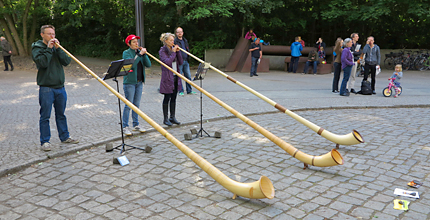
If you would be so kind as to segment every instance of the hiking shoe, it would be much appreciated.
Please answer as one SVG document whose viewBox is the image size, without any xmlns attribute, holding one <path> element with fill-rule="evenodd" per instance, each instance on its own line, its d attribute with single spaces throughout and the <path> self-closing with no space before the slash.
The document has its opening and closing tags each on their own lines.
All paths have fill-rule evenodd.
<svg viewBox="0 0 430 220">
<path fill-rule="evenodd" d="M 198 94 L 196 92 L 192 91 L 190 93 L 186 93 L 192 95 L 194 94 Z"/>
<path fill-rule="evenodd" d="M 132 133 L 128 127 L 124 127 L 123 129 L 123 133 L 128 136 L 131 136 L 132 134 Z"/>
<path fill-rule="evenodd" d="M 79 140 L 72 139 L 70 136 L 69 138 L 64 141 L 61 142 L 64 143 L 75 144 L 79 143 Z"/>
<path fill-rule="evenodd" d="M 42 146 L 41 144 L 41 149 L 44 151 L 51 151 L 51 144 L 49 142 L 45 142 Z"/>
<path fill-rule="evenodd" d="M 184 96 L 184 93 L 183 92 L 179 92 L 179 96 Z"/>
<path fill-rule="evenodd" d="M 143 133 L 146 131 L 138 126 L 135 126 L 133 129 L 133 131 L 138 131 L 142 133 Z"/>
</svg>

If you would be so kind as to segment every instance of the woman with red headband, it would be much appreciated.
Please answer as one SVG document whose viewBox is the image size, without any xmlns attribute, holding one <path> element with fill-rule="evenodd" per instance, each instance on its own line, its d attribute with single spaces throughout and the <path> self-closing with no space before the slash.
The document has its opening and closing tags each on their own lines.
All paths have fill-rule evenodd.
<svg viewBox="0 0 430 220">
<path fill-rule="evenodd" d="M 131 69 L 128 73 L 128 75 L 125 75 L 123 79 L 123 87 L 124 93 L 126 98 L 131 102 L 139 109 L 142 93 L 143 87 L 143 83 L 145 83 L 145 67 L 151 67 L 151 63 L 146 53 L 146 48 L 140 47 L 138 43 L 139 36 L 129 35 L 125 40 L 125 42 L 129 48 L 123 52 L 123 59 L 135 59 Z M 123 133 L 126 135 L 132 135 L 132 132 L 130 131 L 128 121 L 129 123 L 130 107 L 127 105 L 125 105 L 123 115 Z M 145 132 L 146 131 L 139 127 L 138 114 L 132 110 L 133 131 Z"/>
</svg>

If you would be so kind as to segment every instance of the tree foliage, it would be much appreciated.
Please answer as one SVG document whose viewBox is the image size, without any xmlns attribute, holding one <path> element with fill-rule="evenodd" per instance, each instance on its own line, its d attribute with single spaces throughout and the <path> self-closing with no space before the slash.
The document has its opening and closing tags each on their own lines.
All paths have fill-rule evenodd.
<svg viewBox="0 0 430 220">
<path fill-rule="evenodd" d="M 382 48 L 428 48 L 430 44 L 426 39 L 426 31 L 430 23 L 430 2 L 422 0 L 355 0 L 351 1 L 333 0 L 211 0 L 143 0 L 144 6 L 144 21 L 145 45 L 152 54 L 156 55 L 162 43 L 158 40 L 162 32 L 174 32 L 175 27 L 180 26 L 185 30 L 185 37 L 189 40 L 192 52 L 199 57 L 203 57 L 205 49 L 218 48 L 234 48 L 238 38 L 243 36 L 251 27 L 258 36 L 272 44 L 283 45 L 290 45 L 295 36 L 301 36 L 309 47 L 320 37 L 331 47 L 337 37 L 347 38 L 354 32 L 359 33 L 361 43 L 365 43 L 365 37 L 373 35 L 377 44 Z M 127 48 L 124 42 L 125 36 L 135 33 L 135 1 L 124 0 L 0 0 L 0 26 L 4 34 L 20 54 L 28 54 L 30 45 L 38 36 L 38 28 L 44 24 L 53 24 L 56 28 L 57 36 L 63 45 L 75 54 L 79 55 L 120 58 L 123 50 Z"/>
</svg>

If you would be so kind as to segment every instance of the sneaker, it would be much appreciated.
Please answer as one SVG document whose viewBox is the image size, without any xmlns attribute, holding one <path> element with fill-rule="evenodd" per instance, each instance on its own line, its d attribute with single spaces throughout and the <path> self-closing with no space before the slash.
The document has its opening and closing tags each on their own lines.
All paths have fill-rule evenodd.
<svg viewBox="0 0 430 220">
<path fill-rule="evenodd" d="M 143 133 L 146 131 L 138 126 L 135 126 L 133 129 L 133 131 L 138 131 L 142 133 Z"/>
<path fill-rule="evenodd" d="M 66 143 L 75 144 L 79 143 L 79 140 L 72 139 L 70 136 L 69 138 L 64 141 L 62 141 L 62 143 Z"/>
<path fill-rule="evenodd" d="M 42 146 L 41 144 L 41 149 L 44 151 L 51 151 L 51 144 L 49 142 L 45 142 Z"/>
<path fill-rule="evenodd" d="M 179 92 L 179 96 L 184 96 L 184 93 L 183 92 Z"/>
<path fill-rule="evenodd" d="M 394 94 L 394 98 L 397 98 L 398 97 L 397 93 L 395 96 Z"/>
<path fill-rule="evenodd" d="M 192 95 L 194 94 L 198 94 L 196 92 L 192 91 L 190 93 L 186 93 Z"/>
<path fill-rule="evenodd" d="M 132 134 L 132 133 L 129 129 L 128 127 L 124 127 L 123 129 L 123 133 L 128 136 L 131 136 Z"/>
</svg>

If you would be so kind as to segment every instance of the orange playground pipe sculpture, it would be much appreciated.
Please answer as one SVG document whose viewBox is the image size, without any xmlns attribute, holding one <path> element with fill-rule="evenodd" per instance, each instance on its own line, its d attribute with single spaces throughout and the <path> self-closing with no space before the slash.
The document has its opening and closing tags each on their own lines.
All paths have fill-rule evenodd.
<svg viewBox="0 0 430 220">
<path fill-rule="evenodd" d="M 290 116 L 294 119 L 298 121 L 306 126 L 318 134 L 322 136 L 328 140 L 333 142 L 336 144 L 336 148 L 339 148 L 339 145 L 353 145 L 361 143 L 364 143 L 364 140 L 358 131 L 354 130 L 350 133 L 345 135 L 338 135 L 330 132 L 320 127 L 298 115 L 277 103 L 254 90 L 238 81 L 221 71 L 211 65 L 210 64 L 210 68 L 222 75 L 234 83 L 240 86 L 268 103 L 273 106 L 280 111 Z M 205 62 L 187 51 L 179 47 L 179 49 L 200 62 L 205 64 Z"/>
<path fill-rule="evenodd" d="M 226 104 L 197 85 L 168 66 L 149 53 L 145 53 L 175 74 L 179 77 L 184 80 L 191 85 L 211 99 L 224 108 L 240 119 L 263 135 L 270 140 L 283 149 L 288 153 L 297 159 L 304 162 L 305 169 L 309 164 L 315 166 L 323 167 L 339 165 L 343 165 L 343 158 L 337 150 L 333 149 L 329 152 L 324 155 L 320 156 L 312 156 L 304 153 L 300 151 L 262 127 L 245 116 Z"/>
<path fill-rule="evenodd" d="M 104 81 L 59 44 L 56 44 L 89 73 L 134 111 L 159 132 L 168 140 L 172 143 L 216 181 L 228 190 L 234 193 L 233 200 L 238 196 L 254 199 L 262 199 L 264 198 L 273 199 L 275 194 L 273 185 L 269 178 L 265 176 L 261 176 L 259 180 L 251 183 L 243 183 L 232 180 L 207 161 L 185 145 L 173 136 L 134 105 L 105 82 Z"/>
</svg>

